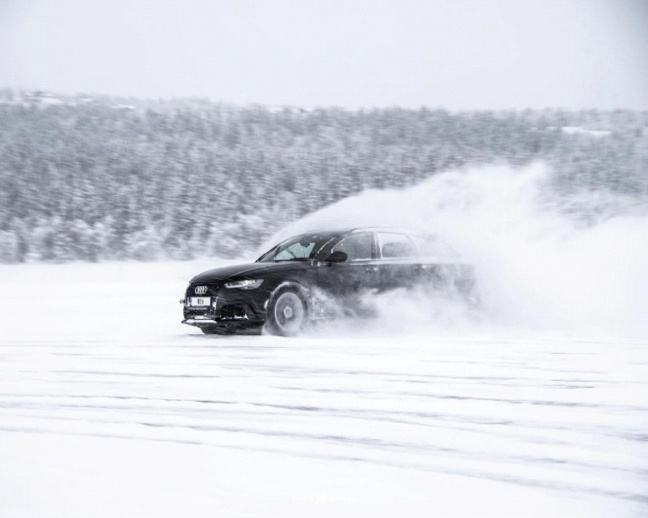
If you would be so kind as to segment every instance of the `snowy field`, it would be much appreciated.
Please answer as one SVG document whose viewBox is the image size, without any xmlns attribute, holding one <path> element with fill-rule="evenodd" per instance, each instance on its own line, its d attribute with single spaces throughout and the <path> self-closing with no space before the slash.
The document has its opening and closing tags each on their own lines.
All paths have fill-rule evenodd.
<svg viewBox="0 0 648 518">
<path fill-rule="evenodd" d="M 366 322 L 291 339 L 254 335 L 228 337 L 206 336 L 181 324 L 181 296 L 190 276 L 212 265 L 203 261 L 188 263 L 0 266 L 0 513 L 1 517 L 326 516 L 648 516 L 648 341 L 640 336 L 521 328 L 481 323 L 401 328 Z"/>
</svg>

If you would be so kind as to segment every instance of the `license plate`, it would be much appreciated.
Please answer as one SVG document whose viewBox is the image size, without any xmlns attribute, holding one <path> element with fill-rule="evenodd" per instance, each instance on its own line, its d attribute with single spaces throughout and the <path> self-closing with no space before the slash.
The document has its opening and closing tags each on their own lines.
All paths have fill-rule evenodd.
<svg viewBox="0 0 648 518">
<path fill-rule="evenodd" d="M 192 307 L 198 307 L 209 306 L 211 302 L 211 297 L 191 297 L 189 300 L 189 305 Z"/>
</svg>

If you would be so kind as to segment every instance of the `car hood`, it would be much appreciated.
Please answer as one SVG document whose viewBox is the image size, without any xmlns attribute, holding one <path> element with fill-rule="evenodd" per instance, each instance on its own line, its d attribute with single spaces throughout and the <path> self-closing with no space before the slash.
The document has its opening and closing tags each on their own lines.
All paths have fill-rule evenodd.
<svg viewBox="0 0 648 518">
<path fill-rule="evenodd" d="M 282 262 L 261 262 L 238 265 L 232 265 L 209 270 L 199 274 L 190 280 L 190 284 L 207 284 L 226 280 L 232 278 L 253 278 L 257 276 L 263 277 L 264 275 L 277 273 L 300 269 L 310 263 L 298 262 L 284 261 Z"/>
</svg>

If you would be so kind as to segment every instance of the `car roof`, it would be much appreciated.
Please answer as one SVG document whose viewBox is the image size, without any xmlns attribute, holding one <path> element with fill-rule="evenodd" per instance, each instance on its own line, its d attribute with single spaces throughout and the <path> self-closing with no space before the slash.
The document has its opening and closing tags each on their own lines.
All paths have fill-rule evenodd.
<svg viewBox="0 0 648 518">
<path fill-rule="evenodd" d="M 368 231 L 375 232 L 393 232 L 402 233 L 410 235 L 425 235 L 426 233 L 421 231 L 399 227 L 349 227 L 351 228 L 329 229 L 314 229 L 300 234 L 298 235 L 320 234 L 341 235 L 359 232 L 364 232 Z"/>
</svg>

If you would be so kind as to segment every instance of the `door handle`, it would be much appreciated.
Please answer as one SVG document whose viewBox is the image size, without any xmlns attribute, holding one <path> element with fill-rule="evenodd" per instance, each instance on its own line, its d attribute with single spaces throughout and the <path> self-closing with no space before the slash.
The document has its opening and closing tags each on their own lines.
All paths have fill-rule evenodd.
<svg viewBox="0 0 648 518">
<path fill-rule="evenodd" d="M 378 267 L 376 266 L 368 266 L 364 269 L 368 272 L 374 272 L 378 271 Z"/>
</svg>

